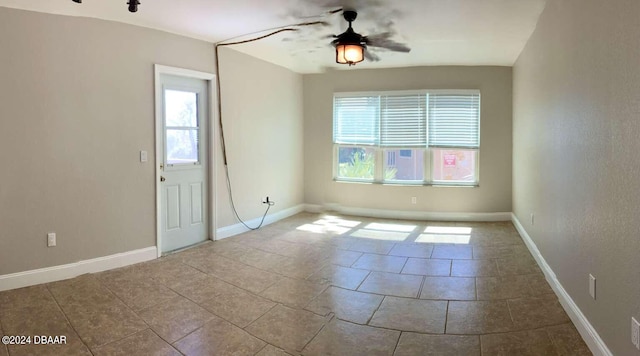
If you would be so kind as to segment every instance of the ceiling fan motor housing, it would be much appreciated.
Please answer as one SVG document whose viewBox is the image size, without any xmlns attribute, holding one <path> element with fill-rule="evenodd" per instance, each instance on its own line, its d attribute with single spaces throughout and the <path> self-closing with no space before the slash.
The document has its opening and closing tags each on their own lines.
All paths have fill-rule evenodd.
<svg viewBox="0 0 640 356">
<path fill-rule="evenodd" d="M 347 21 L 350 23 L 354 21 L 357 17 L 357 12 L 352 10 L 345 10 L 344 12 L 343 10 L 343 15 L 346 21 Z"/>
<path fill-rule="evenodd" d="M 336 36 L 336 39 L 331 43 L 335 46 L 342 45 L 357 45 L 366 46 L 366 38 L 363 36 L 355 32 L 350 24 L 357 18 L 357 11 L 347 10 L 343 12 L 344 19 L 349 22 L 349 26 L 347 30 L 343 33 Z"/>
</svg>

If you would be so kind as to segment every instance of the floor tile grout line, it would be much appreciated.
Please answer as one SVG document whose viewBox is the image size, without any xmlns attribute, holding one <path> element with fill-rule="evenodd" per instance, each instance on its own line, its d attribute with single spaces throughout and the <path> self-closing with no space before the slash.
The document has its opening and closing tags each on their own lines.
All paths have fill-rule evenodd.
<svg viewBox="0 0 640 356">
<path fill-rule="evenodd" d="M 335 319 L 335 314 L 331 315 L 331 313 L 326 316 L 325 321 L 320 328 L 305 344 L 300 350 L 298 350 L 300 353 L 320 334 L 325 327 Z M 326 321 L 327 317 L 329 317 L 329 320 L 327 320 Z"/>
<path fill-rule="evenodd" d="M 351 320 L 341 318 L 336 316 L 335 319 L 343 322 L 355 325 L 383 330 L 412 333 L 424 335 L 441 335 L 439 336 L 446 335 L 443 333 L 432 333 L 420 331 L 412 330 L 408 330 L 396 329 L 382 326 L 366 324 L 359 323 Z M 478 335 L 480 334 L 446 334 L 448 335 L 467 336 Z"/>
<path fill-rule="evenodd" d="M 254 356 L 258 355 L 260 353 L 266 349 L 270 344 L 268 343 L 266 343 L 262 348 L 255 353 L 254 352 Z"/>
<path fill-rule="evenodd" d="M 61 312 L 65 319 L 68 324 L 75 333 L 76 334 L 78 338 L 92 355 L 94 355 L 94 354 L 93 350 L 89 347 L 85 341 L 80 335 L 80 334 L 71 322 L 68 315 L 65 312 L 59 302 L 56 298 L 51 291 L 49 287 L 49 284 L 45 284 L 45 288 L 55 303 L 59 311 Z M 7 352 L 8 350 L 8 345 L 7 347 Z"/>
<path fill-rule="evenodd" d="M 435 298 L 437 299 L 431 298 L 422 298 L 403 296 L 401 295 L 383 294 L 372 292 L 354 290 L 338 286 L 332 285 L 332 287 L 352 292 L 356 292 L 359 293 L 385 297 L 385 296 L 404 299 L 415 300 L 417 299 L 429 301 L 447 301 L 449 300 L 458 302 L 473 302 L 476 300 L 466 299 L 451 299 Z M 484 301 L 502 301 L 508 299 L 499 299 L 497 300 L 481 300 Z M 467 279 L 470 277 L 451 277 L 454 278 L 463 278 Z M 422 276 L 425 277 L 430 277 L 428 276 Z"/>
<path fill-rule="evenodd" d="M 363 279 L 358 285 L 355 290 L 355 291 L 359 291 L 359 289 L 366 280 L 371 276 L 372 272 L 371 270 L 368 270 L 368 272 L 366 276 Z M 366 293 L 368 292 L 364 292 L 362 293 Z"/>
<path fill-rule="evenodd" d="M 183 353 L 176 349 L 173 345 L 163 338 L 158 334 L 150 327 L 147 327 L 147 328 L 137 331 L 122 338 L 117 340 L 114 340 L 96 347 L 96 349 L 100 348 L 123 341 L 125 339 L 148 330 L 152 332 L 155 335 L 166 343 L 172 348 L 181 354 Z"/>
<path fill-rule="evenodd" d="M 373 319 L 375 315 L 380 309 L 383 303 L 384 303 L 388 296 L 384 296 L 376 308 L 368 319 L 365 325 L 369 326 L 373 326 L 369 324 Z"/>
<path fill-rule="evenodd" d="M 447 303 L 445 317 L 444 333 L 446 336 L 447 332 L 447 328 L 449 312 L 450 300 L 447 300 Z"/>
<path fill-rule="evenodd" d="M 378 329 L 394 331 L 413 333 L 423 335 L 439 335 L 462 336 L 472 336 L 495 335 L 508 334 L 520 332 L 534 331 L 539 330 L 546 329 L 552 327 L 564 325 L 574 325 L 570 322 L 566 322 L 557 324 L 546 325 L 533 328 L 519 329 L 515 329 L 503 331 L 497 331 L 481 333 L 432 333 L 420 331 L 395 329 L 392 328 L 374 325 L 358 323 L 351 320 L 341 318 L 336 316 L 335 319 L 339 320 L 343 322 L 355 325 L 364 326 Z"/>
<path fill-rule="evenodd" d="M 179 338 L 173 342 L 172 343 L 167 340 L 163 338 L 152 329 L 150 329 L 163 340 L 169 344 L 170 345 L 177 349 L 177 347 L 173 346 L 190 335 L 198 331 L 203 328 L 204 328 L 205 325 L 213 319 L 208 319 L 204 324 L 189 332 L 183 336 Z"/>
<path fill-rule="evenodd" d="M 419 299 L 421 299 L 422 292 L 425 284 L 426 282 L 426 276 L 422 276 L 421 285 L 420 285 L 418 293 L 416 298 Z"/>
<path fill-rule="evenodd" d="M 198 269 L 198 267 L 190 266 L 197 269 L 203 273 L 207 275 L 218 279 L 222 281 L 235 287 L 256 295 L 253 291 L 237 285 L 230 281 L 212 273 L 212 272 L 205 270 Z M 275 274 L 279 277 L 292 278 L 281 274 L 260 269 L 249 265 L 244 265 L 246 266 L 266 272 L 270 273 Z M 268 285 L 268 286 L 260 291 L 260 293 L 264 292 L 264 291 L 272 286 L 280 280 L 277 280 Z M 225 256 L 219 255 L 218 256 L 231 260 L 231 259 Z M 173 290 L 170 286 L 169 288 Z M 238 262 L 233 260 L 231 261 Z M 240 261 L 239 263 L 243 264 Z"/>
<path fill-rule="evenodd" d="M 226 293 L 223 293 L 219 294 L 207 299 L 201 303 L 197 302 L 189 297 L 179 293 L 178 291 L 175 291 L 179 296 L 184 298 L 190 301 L 206 311 L 223 320 L 241 329 L 245 329 L 243 327 L 237 324 L 232 321 L 227 319 L 222 316 L 219 315 L 203 306 L 202 303 L 215 298 L 223 295 Z M 245 292 L 254 296 L 267 300 L 269 300 L 265 298 L 251 293 L 251 292 L 243 290 Z M 211 321 L 212 320 L 207 320 L 205 324 Z M 275 305 L 268 309 L 271 310 Z M 260 317 L 265 314 L 267 312 L 263 313 Z M 234 287 L 239 288 L 239 287 L 234 286 Z"/>
<path fill-rule="evenodd" d="M 405 260 L 402 267 L 398 273 L 401 274 L 402 274 L 402 272 L 406 266 L 409 260 L 409 257 L 405 257 Z"/>
<path fill-rule="evenodd" d="M 249 328 L 252 325 L 257 321 L 263 317 L 274 309 L 279 305 L 283 305 L 284 304 L 276 303 L 271 308 L 252 321 L 244 327 L 240 329 L 247 331 L 245 332 L 250 332 L 245 329 Z M 253 335 L 252 333 L 251 335 Z"/>
<path fill-rule="evenodd" d="M 290 350 L 288 350 L 282 347 L 278 346 L 272 344 L 266 340 L 254 334 L 247 330 L 245 329 L 247 328 L 256 321 L 261 318 L 274 308 L 282 304 L 278 304 L 274 306 L 267 312 L 260 317 L 253 321 L 248 325 L 244 328 L 240 328 L 249 335 L 265 343 L 265 348 L 269 345 L 276 347 L 277 349 L 281 349 L 288 353 L 289 353 Z M 260 352 L 259 350 L 258 353 Z"/>
<path fill-rule="evenodd" d="M 474 300 L 477 301 L 478 301 L 478 295 L 477 280 L 478 276 L 474 277 Z"/>
<path fill-rule="evenodd" d="M 146 323 L 146 322 L 139 314 L 139 312 L 143 312 L 142 311 L 159 305 L 163 303 L 166 303 L 167 301 L 155 303 L 156 304 L 149 305 L 137 311 L 132 308 L 129 304 L 125 302 L 123 298 L 122 298 L 115 292 L 109 288 L 109 286 L 101 281 L 98 282 L 102 285 L 102 286 L 108 290 L 119 300 L 132 312 L 139 318 L 149 327 L 151 326 Z M 171 288 L 159 282 L 154 280 L 154 285 L 159 285 L 173 291 Z M 172 299 L 176 298 L 175 297 L 175 296 L 171 298 Z"/>
<path fill-rule="evenodd" d="M 509 303 L 509 299 L 505 300 L 505 301 L 507 305 L 507 309 L 509 313 L 510 318 L 515 329 L 515 326 L 516 324 L 513 316 L 513 313 L 511 309 L 511 307 Z"/>
<path fill-rule="evenodd" d="M 400 331 L 397 338 L 392 355 L 395 355 L 401 338 L 403 333 L 403 331 Z"/>
<path fill-rule="evenodd" d="M 560 347 L 558 346 L 556 341 L 552 336 L 550 332 L 547 326 L 547 328 L 545 331 L 547 335 L 547 336 L 551 342 L 552 345 L 557 355 L 561 355 L 562 354 L 558 351 Z"/>
</svg>

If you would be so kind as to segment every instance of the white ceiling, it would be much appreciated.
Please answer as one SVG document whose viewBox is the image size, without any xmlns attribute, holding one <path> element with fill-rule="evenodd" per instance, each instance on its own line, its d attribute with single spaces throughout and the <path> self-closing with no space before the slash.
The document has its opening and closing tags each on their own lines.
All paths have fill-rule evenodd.
<svg viewBox="0 0 640 356">
<path fill-rule="evenodd" d="M 231 38 L 246 39 L 252 36 L 237 37 L 251 33 L 264 34 L 263 30 L 306 21 L 322 20 L 328 22 L 327 26 L 306 27 L 296 32 L 287 32 L 260 41 L 234 46 L 237 50 L 301 73 L 319 72 L 327 68 L 348 69 L 343 65 L 335 64 L 334 51 L 330 45 L 328 35 L 342 33 L 348 26 L 340 14 L 328 15 L 328 11 L 344 7 L 355 8 L 359 15 L 353 26 L 356 32 L 366 35 L 388 31 L 395 31 L 394 40 L 408 45 L 413 50 L 409 53 L 398 53 L 386 51 L 373 51 L 381 58 L 379 62 L 360 62 L 355 68 L 401 67 L 427 65 L 513 65 L 534 29 L 540 14 L 547 0 L 304 0 L 142 0 L 137 13 L 128 13 L 126 0 L 83 0 L 82 5 L 69 0 L 0 0 L 0 6 L 50 13 L 104 19 L 157 29 L 213 42 L 217 42 Z"/>
</svg>

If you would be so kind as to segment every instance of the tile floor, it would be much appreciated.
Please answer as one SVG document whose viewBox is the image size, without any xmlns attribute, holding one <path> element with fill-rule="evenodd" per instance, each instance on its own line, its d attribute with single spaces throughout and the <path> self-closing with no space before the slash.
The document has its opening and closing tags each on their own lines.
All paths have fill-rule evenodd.
<svg viewBox="0 0 640 356">
<path fill-rule="evenodd" d="M 154 261 L 96 274 L 87 274 L 73 279 L 0 293 L 0 335 L 66 335 L 67 345 L 46 345 L 0 346 L 0 355 L 296 355 L 591 355 L 511 223 L 481 223 L 415 222 L 303 213 L 258 230 L 215 242 L 210 242 Z"/>
</svg>

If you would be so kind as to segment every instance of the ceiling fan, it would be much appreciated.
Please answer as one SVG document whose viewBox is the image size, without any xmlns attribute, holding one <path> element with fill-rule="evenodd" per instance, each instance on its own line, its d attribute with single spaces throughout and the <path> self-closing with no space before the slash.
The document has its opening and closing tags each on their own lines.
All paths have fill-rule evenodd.
<svg viewBox="0 0 640 356">
<path fill-rule="evenodd" d="M 334 35 L 334 39 L 331 43 L 336 49 L 336 62 L 342 64 L 347 64 L 351 66 L 364 60 L 364 58 L 371 61 L 377 61 L 381 59 L 377 56 L 369 51 L 367 47 L 374 47 L 383 48 L 391 51 L 408 53 L 411 49 L 406 45 L 390 40 L 394 33 L 388 32 L 368 36 L 364 36 L 355 32 L 352 27 L 352 23 L 357 17 L 357 12 L 353 10 L 343 10 L 344 19 L 349 23 L 348 29 L 340 35 Z"/>
</svg>

